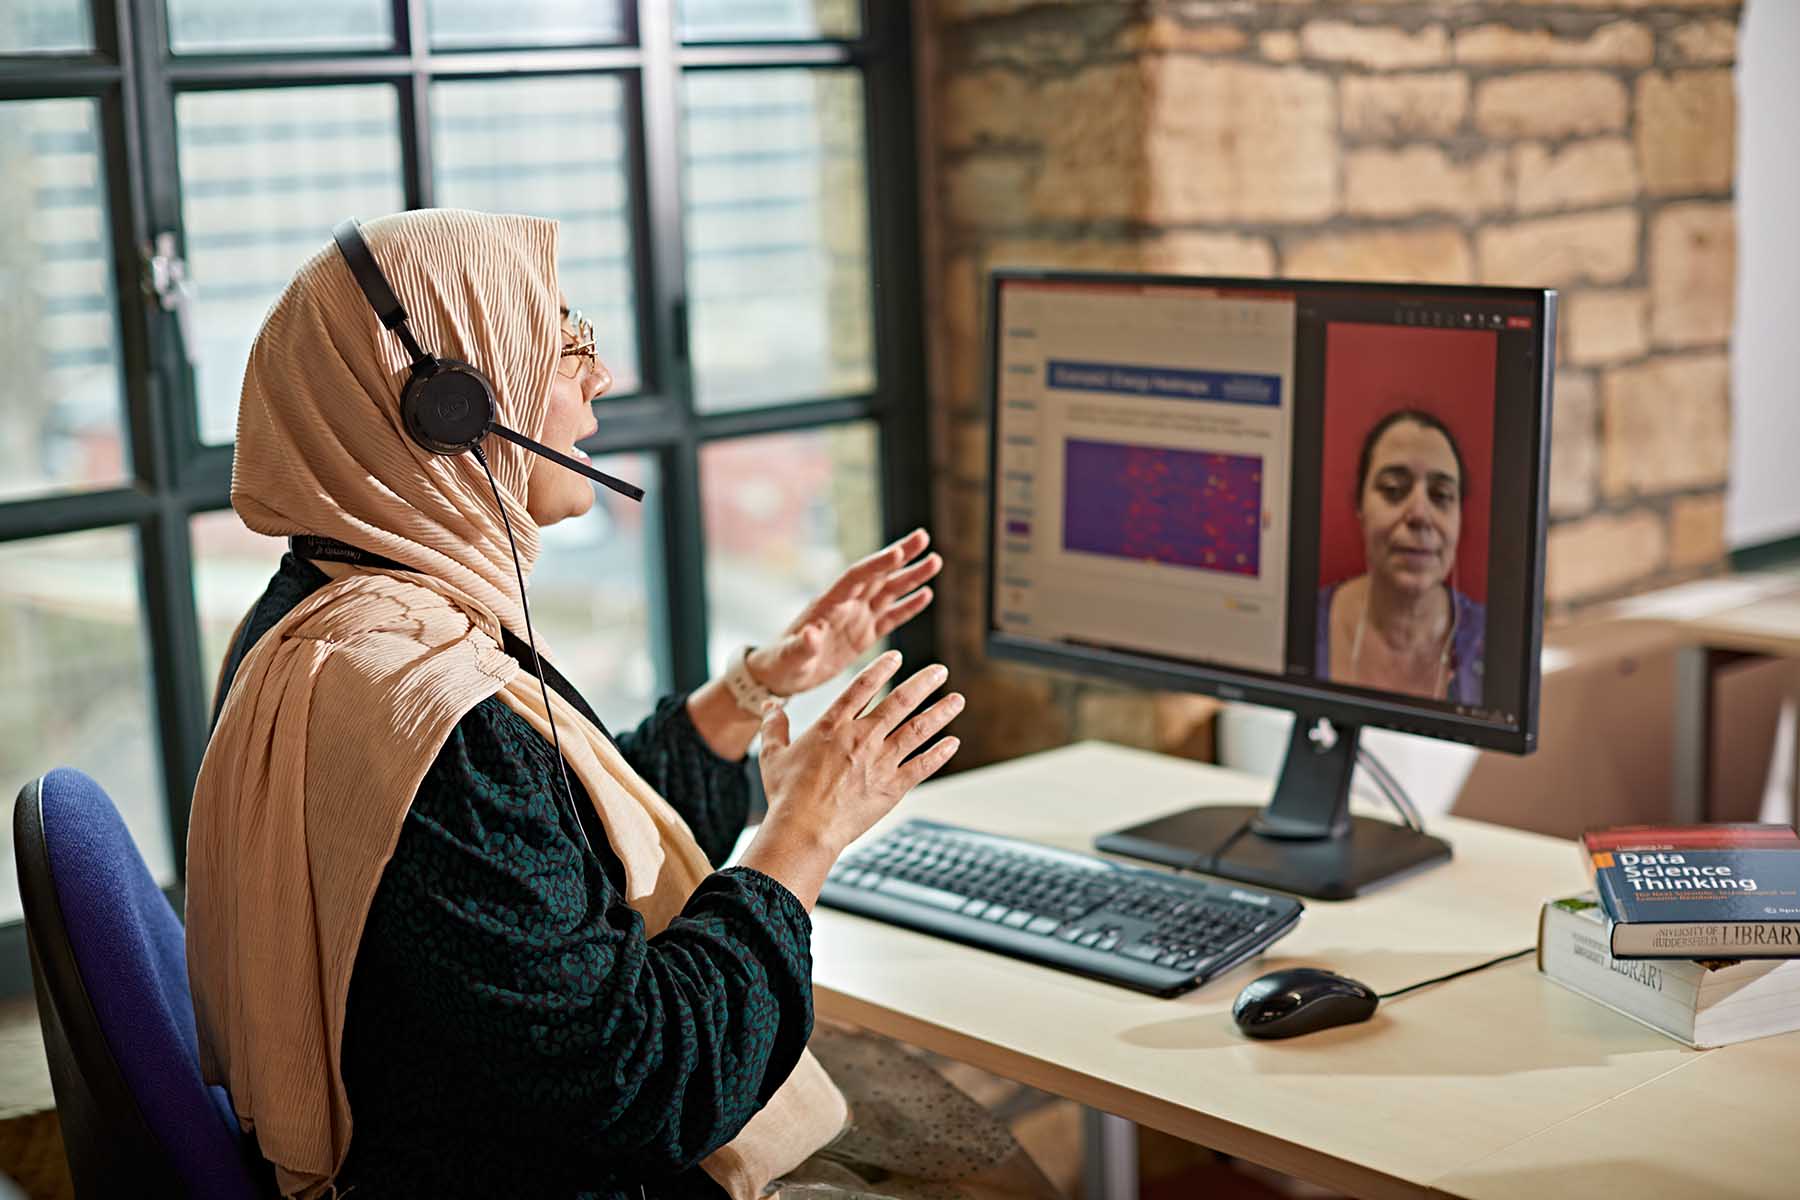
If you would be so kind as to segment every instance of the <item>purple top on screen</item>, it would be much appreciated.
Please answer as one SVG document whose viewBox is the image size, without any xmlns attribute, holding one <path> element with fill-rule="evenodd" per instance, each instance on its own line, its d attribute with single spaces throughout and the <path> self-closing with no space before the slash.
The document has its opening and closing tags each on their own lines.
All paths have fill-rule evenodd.
<svg viewBox="0 0 1800 1200">
<path fill-rule="evenodd" d="M 1451 678 L 1446 699 L 1452 703 L 1480 706 L 1483 701 L 1483 677 L 1485 646 L 1485 606 L 1452 588 L 1451 594 L 1455 610 L 1455 630 L 1450 649 Z M 1315 673 L 1320 680 L 1330 679 L 1330 609 L 1338 584 L 1321 589 L 1317 611 L 1317 627 L 1315 649 Z"/>
</svg>

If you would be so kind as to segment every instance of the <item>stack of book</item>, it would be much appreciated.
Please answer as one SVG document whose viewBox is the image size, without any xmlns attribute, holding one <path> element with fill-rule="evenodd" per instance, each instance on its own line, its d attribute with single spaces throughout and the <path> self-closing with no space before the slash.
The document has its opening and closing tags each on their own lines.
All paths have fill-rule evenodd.
<svg viewBox="0 0 1800 1200">
<path fill-rule="evenodd" d="M 1718 824 L 1682 827 L 1637 826 L 1591 831 L 1583 837 L 1583 853 L 1596 889 L 1546 903 L 1540 916 L 1538 966 L 1550 979 L 1690 1045 L 1709 1047 L 1800 1029 L 1800 840 L 1790 826 Z"/>
</svg>

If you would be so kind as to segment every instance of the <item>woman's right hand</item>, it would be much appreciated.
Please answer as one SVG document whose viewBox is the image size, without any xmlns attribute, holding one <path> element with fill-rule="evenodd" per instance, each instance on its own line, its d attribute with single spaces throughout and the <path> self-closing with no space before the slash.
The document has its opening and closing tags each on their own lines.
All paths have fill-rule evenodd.
<svg viewBox="0 0 1800 1200">
<path fill-rule="evenodd" d="M 863 716 L 863 710 L 899 668 L 902 656 L 890 650 L 859 673 L 819 719 L 792 741 L 786 713 L 776 710 L 763 722 L 760 767 L 770 810 L 741 862 L 781 881 L 810 909 L 829 869 L 843 849 L 889 812 L 908 791 L 946 765 L 959 746 L 958 738 L 946 738 L 908 761 L 908 757 L 963 710 L 963 696 L 952 692 L 922 712 L 915 711 L 947 679 L 947 669 L 937 664 L 915 673 Z"/>
</svg>

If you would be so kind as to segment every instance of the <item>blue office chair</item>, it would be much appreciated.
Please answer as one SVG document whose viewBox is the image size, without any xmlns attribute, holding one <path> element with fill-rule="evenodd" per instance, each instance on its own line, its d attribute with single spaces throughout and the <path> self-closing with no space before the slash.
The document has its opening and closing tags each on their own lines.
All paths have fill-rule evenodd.
<svg viewBox="0 0 1800 1200">
<path fill-rule="evenodd" d="M 80 771 L 62 767 L 24 786 L 14 809 L 15 852 L 39 1013 L 71 1176 L 78 1196 L 193 1196 L 235 1200 L 276 1195 L 272 1173 L 241 1132 L 224 1091 L 201 1080 L 181 923 L 150 875 L 115 807 L 98 784 Z"/>
</svg>

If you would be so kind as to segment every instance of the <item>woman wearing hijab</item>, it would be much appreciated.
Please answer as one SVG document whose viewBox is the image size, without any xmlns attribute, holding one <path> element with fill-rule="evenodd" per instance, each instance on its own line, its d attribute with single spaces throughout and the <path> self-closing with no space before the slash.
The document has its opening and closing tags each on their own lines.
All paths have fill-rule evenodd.
<svg viewBox="0 0 1800 1200">
<path fill-rule="evenodd" d="M 544 654 L 542 684 L 527 651 L 523 581 L 539 551 L 538 527 L 587 510 L 593 491 L 577 476 L 490 436 L 486 456 L 433 454 L 407 435 L 398 408 L 409 356 L 373 315 L 339 252 L 329 247 L 302 267 L 264 321 L 244 376 L 232 504 L 251 530 L 300 540 L 249 613 L 221 675 L 222 704 L 196 787 L 188 844 L 188 952 L 204 1076 L 224 1086 L 287 1196 L 756 1196 L 787 1181 L 798 1196 L 883 1177 L 870 1194 L 908 1195 L 910 1159 L 881 1145 L 898 1109 L 876 1096 L 853 1124 L 844 1094 L 811 1051 L 810 910 L 837 853 L 955 753 L 954 737 L 918 752 L 962 707 L 954 694 L 916 712 L 946 676 L 929 666 L 868 707 L 900 665 L 891 652 L 864 669 L 814 725 L 795 737 L 777 706 L 739 702 L 759 690 L 788 695 L 831 678 L 931 600 L 925 584 L 941 565 L 920 531 L 855 566 L 742 669 L 750 677 L 664 700 L 640 727 L 614 741 Z M 554 222 L 433 209 L 370 222 L 363 235 L 428 352 L 474 364 L 493 384 L 497 420 L 566 454 L 595 427 L 589 400 L 611 382 L 557 292 Z M 1004 1131 L 959 1112 L 964 1138 L 945 1159 L 971 1181 L 1042 1183 Z M 814 1042 L 839 1076 L 908 1059 L 875 1039 L 821 1034 Z M 759 730 L 768 814 L 737 866 L 718 870 L 745 825 L 749 791 L 742 758 Z"/>
<path fill-rule="evenodd" d="M 1454 571 L 1461 539 L 1462 510 L 1469 484 L 1461 449 L 1442 420 L 1422 409 L 1400 408 L 1382 417 L 1366 435 L 1358 459 L 1355 509 L 1362 532 L 1367 569 L 1362 575 L 1322 589 L 1318 605 L 1316 657 L 1323 677 L 1355 685 L 1464 704 L 1481 704 L 1485 638 L 1485 607 L 1454 587 Z"/>
</svg>

